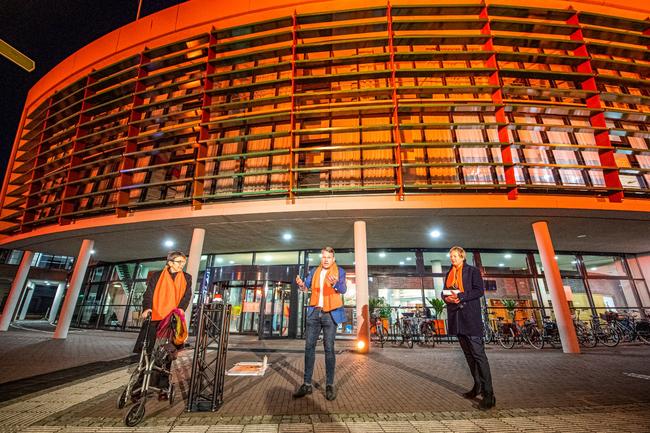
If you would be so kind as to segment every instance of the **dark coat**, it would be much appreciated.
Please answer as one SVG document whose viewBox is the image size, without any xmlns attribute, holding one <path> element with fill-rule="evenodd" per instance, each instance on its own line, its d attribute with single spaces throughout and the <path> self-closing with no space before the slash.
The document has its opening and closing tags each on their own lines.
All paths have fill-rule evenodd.
<svg viewBox="0 0 650 433">
<path fill-rule="evenodd" d="M 484 295 L 484 285 L 479 269 L 464 262 L 462 273 L 463 288 L 464 292 L 458 294 L 460 304 L 447 304 L 448 320 L 448 335 L 483 336 L 483 327 L 480 298 Z M 445 283 L 451 269 L 445 277 Z"/>
<path fill-rule="evenodd" d="M 142 348 L 146 334 L 148 338 L 148 352 L 151 352 L 154 346 L 157 327 L 160 321 L 153 321 L 147 322 L 146 319 L 143 323 L 135 345 L 133 351 L 135 353 L 139 353 Z M 151 309 L 153 304 L 153 297 L 155 289 L 163 270 L 150 272 L 148 276 L 146 289 L 143 295 L 142 310 Z M 182 310 L 186 310 L 192 298 L 192 278 L 190 274 L 183 272 L 186 280 L 186 289 L 184 295 L 180 301 L 178 307 Z M 176 274 L 172 274 L 173 279 Z M 150 323 L 148 327 L 145 326 Z"/>
</svg>

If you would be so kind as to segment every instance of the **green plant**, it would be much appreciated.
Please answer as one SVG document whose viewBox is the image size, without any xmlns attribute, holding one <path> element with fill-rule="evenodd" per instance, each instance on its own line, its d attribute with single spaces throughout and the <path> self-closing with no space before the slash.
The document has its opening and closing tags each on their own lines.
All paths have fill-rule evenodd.
<svg viewBox="0 0 650 433">
<path fill-rule="evenodd" d="M 442 299 L 438 298 L 427 298 L 427 300 L 433 309 L 435 314 L 435 318 L 439 318 L 444 310 L 445 306 L 445 302 Z"/>
<path fill-rule="evenodd" d="M 501 301 L 504 307 L 508 313 L 512 318 L 514 318 L 515 312 L 515 310 L 517 306 L 517 301 L 512 299 L 502 299 Z"/>
<path fill-rule="evenodd" d="M 368 304 L 371 315 L 376 314 L 380 317 L 384 318 L 388 318 L 391 314 L 391 310 L 390 306 L 386 303 L 385 299 L 380 297 L 378 298 L 371 297 Z"/>
</svg>

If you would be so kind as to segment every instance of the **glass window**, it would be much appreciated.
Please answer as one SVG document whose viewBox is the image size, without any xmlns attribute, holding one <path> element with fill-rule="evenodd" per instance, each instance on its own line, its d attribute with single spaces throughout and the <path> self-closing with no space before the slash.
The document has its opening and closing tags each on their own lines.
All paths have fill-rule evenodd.
<svg viewBox="0 0 650 433">
<path fill-rule="evenodd" d="M 379 297 L 384 298 L 389 305 L 393 307 L 414 307 L 422 304 L 423 300 L 423 286 L 421 277 L 383 276 L 371 276 L 369 279 L 369 297 Z"/>
<path fill-rule="evenodd" d="M 394 252 L 384 251 L 368 252 L 368 263 L 369 273 L 394 273 L 415 272 L 416 268 L 416 256 L 414 251 Z"/>
<path fill-rule="evenodd" d="M 558 254 L 554 257 L 557 263 L 561 274 L 566 275 L 579 275 L 578 264 L 577 259 L 575 255 L 562 254 Z M 544 272 L 542 263 L 539 254 L 534 254 L 534 258 L 536 266 L 537 272 L 543 274 Z"/>
<path fill-rule="evenodd" d="M 213 262 L 213 266 L 217 267 L 221 266 L 244 265 L 251 265 L 253 260 L 253 253 L 240 253 L 238 254 L 229 254 L 215 255 Z"/>
<path fill-rule="evenodd" d="M 636 279 L 636 278 L 640 278 L 640 279 L 644 278 L 644 277 L 640 268 L 637 258 L 633 256 L 627 256 L 627 261 L 632 277 Z"/>
<path fill-rule="evenodd" d="M 136 278 L 142 279 L 146 279 L 148 277 L 149 273 L 155 271 L 162 270 L 166 264 L 166 260 L 158 260 L 160 261 L 146 262 L 140 263 L 137 274 Z"/>
<path fill-rule="evenodd" d="M 605 256 L 583 255 L 583 262 L 589 276 L 627 276 L 622 257 L 616 256 Z"/>
<path fill-rule="evenodd" d="M 260 252 L 256 253 L 255 260 L 255 265 L 284 265 L 299 264 L 299 251 L 291 251 L 289 252 Z M 337 261 L 338 263 L 338 256 Z"/>
<path fill-rule="evenodd" d="M 570 307 L 571 308 L 588 309 L 590 306 L 584 283 L 582 279 L 570 278 L 563 278 L 562 280 L 565 294 Z M 552 307 L 552 303 L 550 293 L 543 278 L 537 279 L 540 290 L 540 293 L 545 307 Z"/>
<path fill-rule="evenodd" d="M 108 266 L 96 266 L 93 271 L 91 279 L 93 282 L 106 280 L 105 279 L 108 273 Z"/>
<path fill-rule="evenodd" d="M 136 264 L 134 263 L 122 263 L 114 265 L 111 275 L 110 281 L 118 281 L 131 280 L 134 276 Z"/>
<path fill-rule="evenodd" d="M 430 272 L 436 274 L 446 274 L 451 266 L 448 251 L 443 252 L 423 252 L 423 259 L 425 272 Z M 466 251 L 466 262 L 470 264 L 475 264 L 474 259 L 474 253 Z"/>
<path fill-rule="evenodd" d="M 594 302 L 595 308 L 614 310 L 617 308 L 634 307 L 638 307 L 631 284 L 628 280 L 613 280 L 589 279 L 589 284 Z"/>
<path fill-rule="evenodd" d="M 650 308 L 650 294 L 646 285 L 644 281 L 639 280 L 635 280 L 634 283 L 637 289 L 638 294 L 641 301 L 641 305 L 646 308 Z M 650 311 L 647 312 L 650 313 Z"/>
<path fill-rule="evenodd" d="M 528 267 L 526 259 L 526 254 L 516 253 L 505 252 L 501 253 L 480 253 L 481 263 L 486 274 L 515 273 L 529 273 Z"/>
</svg>

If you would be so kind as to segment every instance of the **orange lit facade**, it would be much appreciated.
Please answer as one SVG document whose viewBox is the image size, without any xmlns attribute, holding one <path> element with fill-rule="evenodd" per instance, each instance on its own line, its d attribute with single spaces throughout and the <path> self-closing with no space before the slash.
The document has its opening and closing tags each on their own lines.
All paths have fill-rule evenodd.
<svg viewBox="0 0 650 433">
<path fill-rule="evenodd" d="M 240 222 L 243 232 L 256 227 L 256 215 L 274 229 L 322 222 L 324 229 L 339 233 L 334 247 L 352 247 L 331 220 L 376 219 L 377 239 L 369 232 L 370 248 L 428 248 L 427 241 L 386 231 L 410 232 L 412 226 L 396 220 L 421 221 L 435 215 L 447 222 L 446 241 L 486 250 L 534 250 L 532 242 L 520 239 L 531 222 L 540 218 L 574 230 L 553 240 L 560 251 L 633 254 L 645 292 L 650 269 L 650 128 L 650 22 L 643 2 L 619 8 L 576 1 L 463 3 L 346 1 L 266 2 L 258 9 L 237 4 L 196 0 L 165 10 L 108 34 L 66 59 L 39 82 L 28 96 L 2 192 L 2 244 L 7 248 L 32 248 L 74 255 L 67 242 L 82 236 L 105 236 L 107 249 L 116 240 L 104 232 L 150 230 L 173 219 L 183 228 L 214 225 L 215 237 L 240 236 L 233 224 Z M 287 249 L 279 242 L 255 245 L 214 241 L 211 253 Z M 305 232 L 298 249 L 318 249 L 322 240 Z M 159 256 L 154 249 L 142 256 L 105 256 L 107 262 Z M 586 230 L 591 241 L 608 232 L 614 241 L 576 242 Z M 497 230 L 487 236 L 481 221 Z M 458 228 L 452 222 L 465 219 L 466 226 Z M 451 246 L 441 241 L 435 248 Z"/>
</svg>

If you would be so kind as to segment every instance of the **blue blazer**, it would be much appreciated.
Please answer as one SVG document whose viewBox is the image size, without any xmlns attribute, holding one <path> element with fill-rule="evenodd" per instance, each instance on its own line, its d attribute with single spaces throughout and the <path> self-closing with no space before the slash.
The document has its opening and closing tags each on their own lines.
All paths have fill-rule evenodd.
<svg viewBox="0 0 650 433">
<path fill-rule="evenodd" d="M 483 336 L 483 324 L 481 312 L 481 304 L 480 299 L 484 294 L 484 284 L 479 269 L 464 262 L 462 272 L 463 290 L 465 291 L 458 294 L 460 304 L 447 304 L 448 318 L 448 335 L 455 335 L 478 336 Z M 445 277 L 445 283 L 452 268 L 450 269 Z"/>
<path fill-rule="evenodd" d="M 338 293 L 342 294 L 346 293 L 347 288 L 346 285 L 346 274 L 342 267 L 338 266 L 339 273 L 339 277 L 337 282 L 334 287 L 334 288 Z M 330 312 L 332 318 L 337 325 L 346 321 L 347 319 L 344 307 L 342 306 Z M 305 281 L 305 285 L 311 289 L 312 280 L 317 267 L 313 267 L 310 271 Z M 307 307 L 307 318 L 311 315 L 314 310 L 314 307 Z"/>
</svg>

